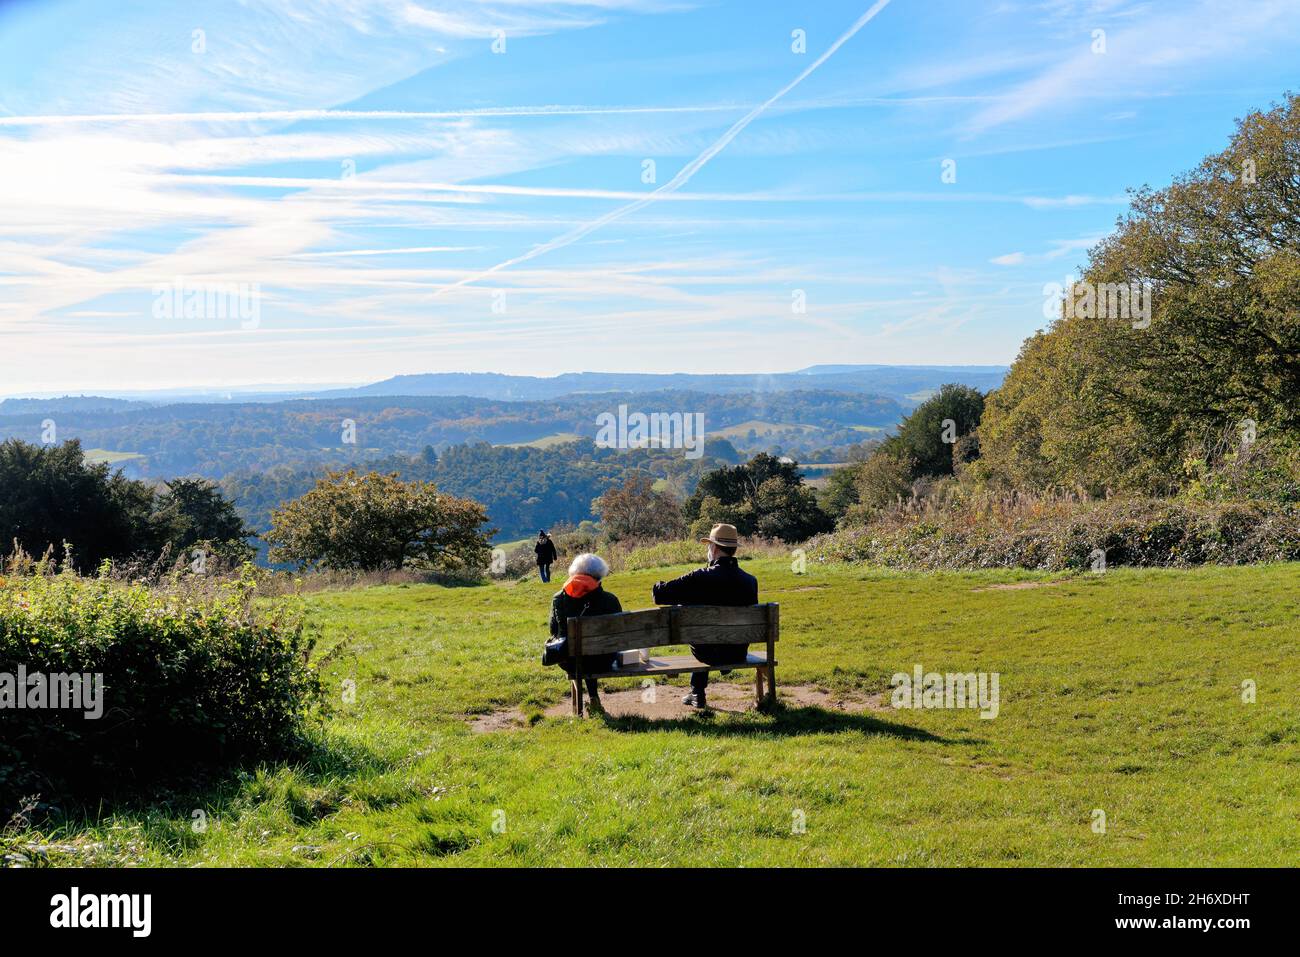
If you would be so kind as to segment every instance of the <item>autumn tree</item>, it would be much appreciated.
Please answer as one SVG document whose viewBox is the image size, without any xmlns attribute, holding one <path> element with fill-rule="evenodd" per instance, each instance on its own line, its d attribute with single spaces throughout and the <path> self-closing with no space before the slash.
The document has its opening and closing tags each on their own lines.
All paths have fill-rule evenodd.
<svg viewBox="0 0 1300 957">
<path fill-rule="evenodd" d="M 490 561 L 489 537 L 496 530 L 481 528 L 488 521 L 485 509 L 478 502 L 441 493 L 433 483 L 421 481 L 403 482 L 394 474 L 347 472 L 329 472 L 312 490 L 272 512 L 272 529 L 264 536 L 272 545 L 270 560 L 334 569 L 379 570 L 412 567 L 436 570 L 483 569 Z"/>
<path fill-rule="evenodd" d="M 592 509 L 599 519 L 606 535 L 612 541 L 627 539 L 658 539 L 679 537 L 685 529 L 679 502 L 668 493 L 657 491 L 652 480 L 644 474 L 636 473 L 628 477 L 621 486 L 612 487 L 592 502 Z"/>
<path fill-rule="evenodd" d="M 1115 232 L 1092 250 L 1082 278 L 1085 289 L 1120 288 L 1146 296 L 1143 312 L 1064 308 L 1050 328 L 1027 342 L 1002 387 L 990 396 L 980 431 L 983 474 L 1004 483 L 1165 492 L 1179 485 L 1184 457 L 1210 437 L 1249 422 L 1261 436 L 1294 436 L 1300 423 L 1300 96 L 1292 96 L 1282 106 L 1241 119 L 1227 148 L 1162 189 L 1138 189 Z"/>
</svg>

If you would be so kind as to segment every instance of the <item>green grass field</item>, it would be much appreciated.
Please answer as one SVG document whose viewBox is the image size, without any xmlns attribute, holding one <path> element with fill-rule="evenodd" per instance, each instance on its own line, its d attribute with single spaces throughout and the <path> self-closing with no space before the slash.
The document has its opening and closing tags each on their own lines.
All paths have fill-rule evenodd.
<svg viewBox="0 0 1300 957">
<path fill-rule="evenodd" d="M 582 440 L 583 436 L 579 434 L 570 432 L 561 432 L 552 434 L 528 442 L 508 443 L 503 446 L 509 448 L 549 448 L 559 445 Z"/>
<path fill-rule="evenodd" d="M 806 434 L 813 432 L 824 431 L 819 427 L 814 425 L 770 422 L 761 420 L 750 420 L 724 428 L 710 430 L 710 436 L 728 439 L 745 439 L 751 430 L 761 437 L 778 431 L 797 430 Z"/>
<path fill-rule="evenodd" d="M 90 463 L 107 463 L 111 465 L 116 465 L 126 462 L 146 458 L 140 453 L 107 450 L 101 449 L 87 449 L 83 454 L 86 461 Z"/>
<path fill-rule="evenodd" d="M 326 673 L 336 713 L 324 723 L 318 757 L 301 765 L 253 770 L 201 795 L 168 794 L 147 808 L 121 809 L 39 834 L 51 863 L 219 865 L 1293 865 L 1300 853 L 1300 565 L 1109 573 L 1060 579 L 1016 573 L 902 574 L 847 568 L 814 568 L 797 577 L 779 560 L 746 563 L 760 578 L 763 599 L 782 603 L 779 683 L 867 693 L 887 691 L 890 674 L 912 670 L 999 672 L 1000 714 L 986 721 L 973 710 L 886 710 L 857 714 L 811 707 L 668 720 L 541 718 L 568 690 L 561 672 L 538 665 L 551 586 L 536 581 L 457 588 L 411 585 L 315 594 L 306 599 L 326 650 L 347 642 Z M 651 582 L 684 569 L 615 574 L 608 584 L 628 608 L 647 606 Z M 537 718 L 529 727 L 483 734 L 470 732 L 466 717 L 512 706 Z M 1257 684 L 1256 703 L 1242 702 L 1246 679 Z M 355 703 L 341 701 L 344 681 L 355 682 Z M 1106 813 L 1105 834 L 1093 829 L 1097 809 Z M 195 831 L 195 811 L 206 814 L 206 830 Z"/>
</svg>

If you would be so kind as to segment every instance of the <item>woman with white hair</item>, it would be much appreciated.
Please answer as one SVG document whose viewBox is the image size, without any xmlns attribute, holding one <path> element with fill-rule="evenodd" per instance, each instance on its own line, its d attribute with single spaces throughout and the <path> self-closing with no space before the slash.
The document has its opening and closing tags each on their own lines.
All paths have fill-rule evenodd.
<svg viewBox="0 0 1300 957">
<path fill-rule="evenodd" d="M 594 553 L 582 553 L 575 558 L 569 568 L 569 577 L 564 586 L 553 598 L 550 621 L 550 633 L 553 640 L 562 638 L 563 642 L 549 643 L 543 663 L 557 663 L 572 677 L 574 664 L 567 651 L 567 619 L 576 617 L 614 614 L 623 611 L 618 598 L 601 586 L 609 571 L 607 563 Z M 616 655 L 612 654 L 582 655 L 582 670 L 587 673 L 610 671 Z M 585 682 L 592 710 L 603 710 L 599 697 L 597 681 L 588 677 Z M 565 645 L 558 657 L 552 658 L 552 650 L 557 643 Z"/>
</svg>

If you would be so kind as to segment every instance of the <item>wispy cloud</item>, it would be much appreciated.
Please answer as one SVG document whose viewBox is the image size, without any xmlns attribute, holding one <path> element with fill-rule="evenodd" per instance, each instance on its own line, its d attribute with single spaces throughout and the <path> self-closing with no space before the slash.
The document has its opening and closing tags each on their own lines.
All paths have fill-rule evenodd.
<svg viewBox="0 0 1300 957">
<path fill-rule="evenodd" d="M 1270 44 L 1286 36 L 1294 36 L 1300 27 L 1292 0 L 1260 0 L 1254 3 L 1240 3 L 1235 0 L 1207 0 L 1175 6 L 1123 3 L 1117 2 L 1049 3 L 1046 8 L 1057 19 L 1073 23 L 1074 51 L 1055 51 L 1049 66 L 1010 89 L 1007 97 L 980 109 L 964 126 L 964 134 L 973 136 L 1050 109 L 1060 111 L 1100 93 L 1132 95 L 1159 78 L 1263 44 Z"/>
<path fill-rule="evenodd" d="M 4 388 L 187 379 L 355 381 L 432 368 L 532 368 L 571 361 L 565 344 L 582 335 L 590 366 L 686 368 L 712 344 L 739 368 L 832 361 L 1006 361 L 1041 320 L 1041 300 L 1028 274 L 1066 264 L 1109 230 L 1130 186 L 1164 179 L 1218 143 L 1230 120 L 1262 95 L 1231 96 L 1227 77 L 1271 91 L 1300 50 L 1276 0 L 1238 9 L 1210 0 L 1180 10 L 1136 2 L 1008 2 L 977 17 L 959 0 L 935 0 L 923 18 L 914 4 L 870 7 L 846 33 L 843 8 L 808 4 L 788 20 L 756 17 L 742 0 L 693 4 L 628 0 L 446 0 L 299 0 L 177 4 L 148 0 L 115 11 L 86 0 L 51 0 L 53 17 L 37 4 L 9 8 L 0 47 L 0 372 Z M 256 331 L 214 321 L 164 322 L 151 316 L 152 286 L 180 278 L 260 284 L 264 322 Z M 1101 72 L 1082 59 L 1094 25 L 1108 31 Z M 939 158 L 959 158 L 962 184 L 940 184 Z M 807 53 L 790 50 L 788 28 L 807 28 Z M 493 31 L 504 30 L 509 52 L 492 53 Z M 806 295 L 807 313 L 790 311 L 793 291 Z M 648 159 L 667 179 L 641 177 Z M 1198 10 L 1213 35 L 1197 36 Z"/>
<path fill-rule="evenodd" d="M 688 183 L 692 177 L 759 116 L 814 72 L 884 8 L 890 0 L 878 0 L 862 15 L 825 51 L 804 70 L 770 97 L 747 113 L 729 128 L 723 135 L 683 168 L 667 183 L 659 187 L 647 196 L 582 225 L 519 256 L 504 261 L 452 284 L 449 289 L 481 280 L 495 273 L 572 244 L 594 231 L 675 192 Z"/>
</svg>

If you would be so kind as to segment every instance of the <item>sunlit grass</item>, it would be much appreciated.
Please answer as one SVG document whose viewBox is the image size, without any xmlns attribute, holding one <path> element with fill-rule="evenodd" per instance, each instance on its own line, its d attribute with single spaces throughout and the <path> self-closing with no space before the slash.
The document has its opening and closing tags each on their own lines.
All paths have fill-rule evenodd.
<svg viewBox="0 0 1300 957">
<path fill-rule="evenodd" d="M 466 716 L 509 707 L 535 715 L 562 698 L 568 685 L 559 672 L 538 664 L 552 585 L 532 581 L 459 588 L 409 584 L 311 595 L 307 601 L 324 649 L 345 645 L 325 674 L 335 710 L 319 732 L 319 750 L 299 764 L 251 770 L 201 793 L 156 796 L 147 807 L 86 814 L 5 839 L 4 850 L 41 844 L 28 858 L 62 863 L 220 865 L 815 865 L 1293 865 L 1300 850 L 1300 606 L 1300 566 L 1109 571 L 1103 575 L 1045 576 L 1016 572 L 929 574 L 814 567 L 796 576 L 783 560 L 748 562 L 762 584 L 762 599 L 782 603 L 779 681 L 868 693 L 885 690 L 894 671 L 998 671 L 1002 708 L 992 721 L 971 710 L 882 711 L 860 715 L 795 707 L 770 715 L 712 715 L 667 724 L 542 718 L 523 730 L 471 734 Z M 619 573 L 607 583 L 627 608 L 646 607 L 652 582 L 682 568 Z M 1246 680 L 1256 682 L 1256 703 L 1242 702 Z M 1095 810 L 1105 811 L 1106 833 L 1094 832 Z M 988 587 L 1013 582 L 1054 583 L 1015 589 Z M 343 701 L 345 681 L 355 682 L 355 703 Z"/>
</svg>

